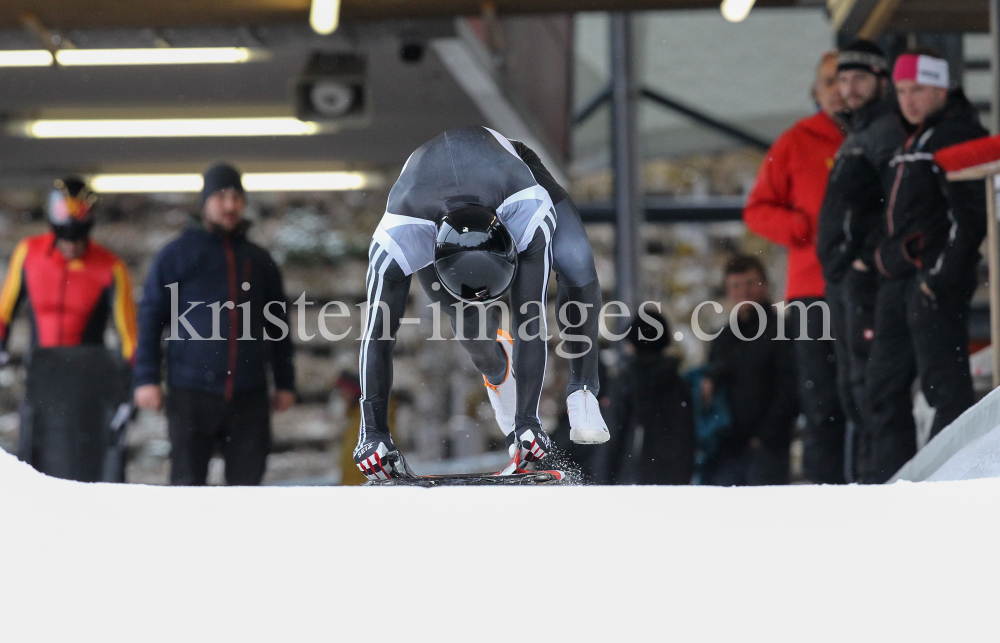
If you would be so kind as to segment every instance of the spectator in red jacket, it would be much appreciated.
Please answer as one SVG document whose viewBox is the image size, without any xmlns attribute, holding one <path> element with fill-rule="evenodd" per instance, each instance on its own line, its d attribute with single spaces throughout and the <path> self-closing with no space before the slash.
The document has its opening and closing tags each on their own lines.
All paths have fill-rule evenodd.
<svg viewBox="0 0 1000 643">
<path fill-rule="evenodd" d="M 817 339 L 828 336 L 829 314 L 823 299 L 825 286 L 816 250 L 818 217 L 833 159 L 843 140 L 846 124 L 841 115 L 846 108 L 837 85 L 837 52 L 827 52 L 818 67 L 813 97 L 819 109 L 815 115 L 798 121 L 776 141 L 767 154 L 744 211 L 744 220 L 752 231 L 788 249 L 786 301 L 797 303 L 790 310 L 790 337 L 797 338 L 804 328 L 811 341 L 794 341 L 798 371 L 800 405 L 806 417 L 804 476 L 815 483 L 845 483 L 844 462 L 845 419 L 837 396 L 836 367 L 832 340 Z"/>
</svg>

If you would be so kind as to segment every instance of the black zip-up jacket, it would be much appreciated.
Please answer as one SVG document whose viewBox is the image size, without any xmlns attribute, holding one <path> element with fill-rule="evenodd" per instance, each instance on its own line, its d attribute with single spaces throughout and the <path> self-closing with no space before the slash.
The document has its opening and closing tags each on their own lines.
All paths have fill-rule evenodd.
<svg viewBox="0 0 1000 643">
<path fill-rule="evenodd" d="M 884 238 L 875 252 L 875 263 L 882 276 L 889 279 L 903 278 L 918 274 L 934 292 L 943 292 L 954 287 L 965 287 L 980 260 L 978 249 L 986 233 L 986 208 L 985 187 L 982 181 L 948 181 L 932 155 L 941 149 L 988 135 L 979 122 L 978 113 L 960 88 L 950 94 L 946 106 L 914 130 L 890 162 L 883 184 L 888 196 L 887 208 L 882 221 Z"/>
<path fill-rule="evenodd" d="M 640 351 L 628 361 L 612 387 L 610 415 L 613 435 L 612 480 L 616 484 L 688 484 L 694 472 L 695 450 L 695 426 L 690 389 L 678 372 L 678 360 L 658 353 L 652 354 Z"/>
<path fill-rule="evenodd" d="M 146 281 L 139 316 L 139 335 L 134 378 L 135 386 L 160 383 L 162 345 L 166 345 L 167 378 L 170 387 L 204 391 L 231 398 L 233 394 L 267 390 L 267 364 L 271 367 L 276 388 L 291 391 L 295 389 L 293 351 L 286 311 L 287 303 L 279 270 L 268 251 L 246 239 L 245 226 L 229 234 L 210 232 L 198 221 L 193 221 L 179 237 L 165 246 L 155 258 Z M 210 306 L 215 303 L 234 302 L 235 306 L 214 311 Z M 172 324 L 173 292 L 177 293 L 177 322 Z M 213 340 L 213 319 L 218 317 L 218 333 Z M 244 328 L 244 311 L 249 311 L 249 328 Z M 269 302 L 279 302 L 269 306 L 266 319 L 264 307 Z M 286 325 L 284 334 L 275 319 Z M 201 339 L 193 337 L 187 324 Z M 170 339 L 175 329 L 179 338 Z"/>
<path fill-rule="evenodd" d="M 720 454 L 742 454 L 753 437 L 759 438 L 764 445 L 773 451 L 788 449 L 794 421 L 798 411 L 796 372 L 792 340 L 777 340 L 777 316 L 774 308 L 764 302 L 767 313 L 764 332 L 753 341 L 744 341 L 737 336 L 728 324 L 710 344 L 706 376 L 714 382 L 717 390 L 725 388 L 732 415 L 732 425 L 720 444 Z M 743 337 L 751 338 L 758 334 L 760 321 L 754 310 L 747 320 L 737 322 Z M 786 337 L 794 332 L 790 324 L 786 324 Z"/>
<path fill-rule="evenodd" d="M 851 113 L 851 132 L 845 140 L 837 154 L 819 216 L 817 244 L 817 252 L 826 282 L 838 283 L 856 259 L 860 257 L 868 266 L 874 265 L 873 253 L 881 238 L 880 220 L 885 208 L 885 197 L 882 184 L 882 177 L 893 155 L 907 138 L 895 99 L 888 97 L 870 103 Z"/>
</svg>

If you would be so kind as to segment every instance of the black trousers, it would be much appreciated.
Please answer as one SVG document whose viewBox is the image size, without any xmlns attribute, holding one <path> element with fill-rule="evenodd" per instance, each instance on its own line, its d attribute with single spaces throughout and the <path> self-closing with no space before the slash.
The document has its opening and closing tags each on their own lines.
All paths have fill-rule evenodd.
<svg viewBox="0 0 1000 643">
<path fill-rule="evenodd" d="M 802 311 L 800 306 L 791 306 L 787 336 L 795 339 L 794 343 L 798 373 L 800 407 L 805 416 L 806 424 L 803 440 L 803 474 L 810 481 L 820 484 L 840 484 L 845 482 L 845 420 L 838 393 L 835 340 L 823 340 L 826 318 L 824 301 L 819 298 L 798 299 L 805 307 L 805 336 L 801 336 L 802 324 Z"/>
<path fill-rule="evenodd" d="M 216 449 L 220 449 L 225 461 L 225 478 L 228 485 L 259 485 L 265 472 L 266 459 L 271 447 L 269 395 L 264 391 L 236 394 L 228 403 L 222 395 L 187 389 L 171 389 L 167 401 L 168 430 L 171 442 L 171 468 L 170 481 L 172 485 L 198 486 L 206 484 L 209 462 Z"/>
<path fill-rule="evenodd" d="M 830 308 L 835 346 L 838 391 L 845 416 L 853 427 L 850 436 L 853 478 L 857 479 L 859 471 L 865 469 L 867 460 L 870 456 L 870 431 L 867 426 L 870 409 L 867 396 L 866 375 L 874 333 L 874 315 L 879 276 L 873 271 L 863 272 L 851 269 L 839 283 L 828 283 L 826 287 L 826 300 Z"/>
<path fill-rule="evenodd" d="M 867 374 L 868 394 L 871 407 L 871 459 L 869 469 L 862 472 L 860 482 L 884 483 L 916 453 L 916 434 L 912 408 L 911 386 L 915 378 L 919 376 L 923 393 L 936 412 L 930 435 L 934 436 L 975 402 L 968 356 L 968 319 L 971 288 L 958 288 L 937 294 L 933 300 L 921 291 L 918 277 L 883 281 L 879 287 L 875 315 L 875 335 Z"/>
</svg>

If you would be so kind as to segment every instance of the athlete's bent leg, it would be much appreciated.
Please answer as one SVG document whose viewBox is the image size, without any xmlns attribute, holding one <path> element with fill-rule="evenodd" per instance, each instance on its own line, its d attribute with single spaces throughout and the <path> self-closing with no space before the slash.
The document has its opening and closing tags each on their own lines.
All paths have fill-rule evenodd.
<svg viewBox="0 0 1000 643">
<path fill-rule="evenodd" d="M 555 206 L 558 220 L 553 242 L 553 262 L 558 281 L 557 306 L 557 320 L 562 337 L 572 336 L 582 338 L 565 342 L 565 351 L 570 354 L 570 376 L 567 388 L 567 406 L 571 427 L 571 440 L 584 444 L 599 444 L 607 441 L 610 435 L 601 413 L 597 398 L 600 388 L 598 372 L 598 324 L 602 300 L 591 247 L 575 204 L 568 197 Z"/>
<path fill-rule="evenodd" d="M 598 323 L 601 304 L 601 293 L 591 247 L 578 212 L 571 199 L 567 198 L 555 206 L 558 220 L 552 244 L 553 264 L 558 279 L 557 302 L 557 320 L 561 335 L 583 336 L 591 341 L 581 341 L 566 342 L 565 352 L 579 356 L 570 358 L 570 376 L 567 388 L 567 396 L 586 387 L 596 395 L 600 388 L 598 373 Z"/>
</svg>

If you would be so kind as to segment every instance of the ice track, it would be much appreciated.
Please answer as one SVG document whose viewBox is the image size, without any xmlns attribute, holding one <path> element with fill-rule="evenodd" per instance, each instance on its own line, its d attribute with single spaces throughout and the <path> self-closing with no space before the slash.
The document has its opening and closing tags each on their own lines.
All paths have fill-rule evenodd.
<svg viewBox="0 0 1000 643">
<path fill-rule="evenodd" d="M 0 451 L 0 640 L 20 643 L 36 641 L 282 641 L 648 641 L 996 641 L 996 607 L 1000 599 L 1000 479 L 858 487 L 710 488 L 497 487 L 461 488 L 177 488 L 75 483 L 46 478 Z"/>
</svg>

